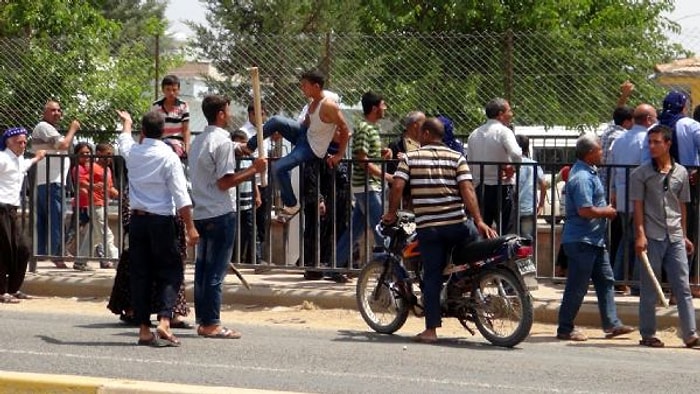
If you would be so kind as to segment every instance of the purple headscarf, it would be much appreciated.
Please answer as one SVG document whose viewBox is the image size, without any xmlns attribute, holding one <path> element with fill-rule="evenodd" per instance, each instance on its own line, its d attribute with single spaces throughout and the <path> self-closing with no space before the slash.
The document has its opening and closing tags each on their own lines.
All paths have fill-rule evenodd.
<svg viewBox="0 0 700 394">
<path fill-rule="evenodd" d="M 7 129 L 0 138 L 0 150 L 5 150 L 6 148 L 6 141 L 10 138 L 19 135 L 27 135 L 27 132 L 25 128 L 21 127 L 12 127 L 14 128 Z"/>
</svg>

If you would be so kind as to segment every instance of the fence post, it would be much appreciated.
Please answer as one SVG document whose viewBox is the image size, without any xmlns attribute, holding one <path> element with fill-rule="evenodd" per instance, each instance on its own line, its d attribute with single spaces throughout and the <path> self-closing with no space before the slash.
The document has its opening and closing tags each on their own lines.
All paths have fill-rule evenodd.
<svg viewBox="0 0 700 394">
<path fill-rule="evenodd" d="M 327 32 L 325 36 L 323 56 L 321 63 L 321 69 L 327 79 L 327 83 L 330 78 L 330 74 L 331 52 L 331 33 Z"/>
</svg>

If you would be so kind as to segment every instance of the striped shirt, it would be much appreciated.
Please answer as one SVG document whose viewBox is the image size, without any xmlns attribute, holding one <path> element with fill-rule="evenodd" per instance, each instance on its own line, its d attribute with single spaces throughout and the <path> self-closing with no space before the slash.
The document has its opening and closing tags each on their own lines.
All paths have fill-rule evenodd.
<svg viewBox="0 0 700 394">
<path fill-rule="evenodd" d="M 164 127 L 163 137 L 178 135 L 182 135 L 184 122 L 189 122 L 190 117 L 188 104 L 178 98 L 172 110 L 168 112 L 164 106 L 165 98 L 163 98 L 152 103 L 152 109 L 164 115 L 165 122 Z"/>
<path fill-rule="evenodd" d="M 416 217 L 416 228 L 422 228 L 442 226 L 464 222 L 467 218 L 462 197 L 459 188 L 459 183 L 472 180 L 472 174 L 464 156 L 442 144 L 428 144 L 415 151 L 407 152 L 405 158 L 399 164 L 394 176 L 405 180 L 409 184 L 414 213 Z"/>
<path fill-rule="evenodd" d="M 380 127 L 376 124 L 369 123 L 363 120 L 356 126 L 352 139 L 352 149 L 353 155 L 360 153 L 365 154 L 368 160 L 377 159 L 381 159 L 381 150 Z M 382 182 L 381 178 L 370 174 L 359 164 L 355 162 L 352 177 L 352 187 L 354 193 L 361 193 L 365 192 L 365 181 L 367 176 L 368 188 L 369 191 L 381 191 Z"/>
</svg>

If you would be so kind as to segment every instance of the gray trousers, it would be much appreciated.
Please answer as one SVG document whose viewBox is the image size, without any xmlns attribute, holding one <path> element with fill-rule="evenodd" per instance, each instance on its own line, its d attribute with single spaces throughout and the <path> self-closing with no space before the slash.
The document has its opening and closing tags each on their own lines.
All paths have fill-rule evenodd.
<svg viewBox="0 0 700 394">
<path fill-rule="evenodd" d="M 666 271 L 667 277 L 677 301 L 677 309 L 680 321 L 682 336 L 685 341 L 696 332 L 695 314 L 689 284 L 689 270 L 684 241 L 672 241 L 667 237 L 661 241 L 649 239 L 647 254 L 656 277 L 660 282 L 662 268 Z M 656 329 L 656 317 L 655 310 L 657 297 L 655 289 L 650 277 L 645 269 L 640 269 L 640 282 L 639 325 L 640 333 L 643 338 L 655 337 Z"/>
</svg>

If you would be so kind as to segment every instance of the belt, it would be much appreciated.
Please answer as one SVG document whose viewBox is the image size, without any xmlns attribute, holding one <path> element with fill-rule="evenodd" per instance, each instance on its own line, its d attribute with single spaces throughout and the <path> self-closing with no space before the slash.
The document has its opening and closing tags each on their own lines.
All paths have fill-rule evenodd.
<svg viewBox="0 0 700 394">
<path fill-rule="evenodd" d="M 141 210 L 136 209 L 132 209 L 131 212 L 132 215 L 141 216 L 147 216 L 156 215 L 149 212 Z"/>
</svg>

